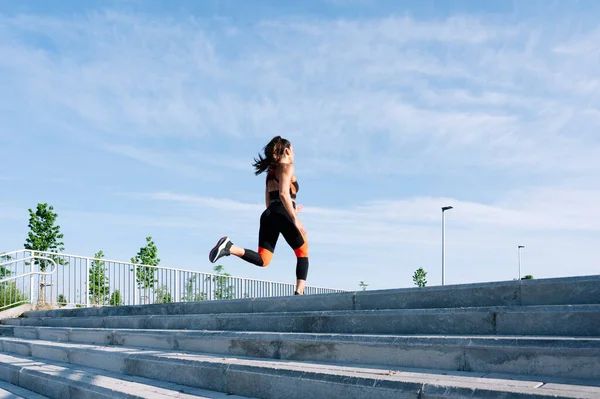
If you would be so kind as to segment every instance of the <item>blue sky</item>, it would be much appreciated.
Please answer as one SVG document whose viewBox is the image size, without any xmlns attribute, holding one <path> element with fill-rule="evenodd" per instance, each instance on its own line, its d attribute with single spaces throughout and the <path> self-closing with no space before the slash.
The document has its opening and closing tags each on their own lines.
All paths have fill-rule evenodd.
<svg viewBox="0 0 600 399">
<path fill-rule="evenodd" d="M 523 245 L 523 272 L 539 278 L 599 273 L 600 204 L 600 26 L 597 2 L 421 1 L 408 2 L 360 0 L 284 1 L 152 1 L 0 1 L 0 143 L 1 147 L 0 251 L 22 249 L 27 232 L 28 209 L 46 201 L 57 209 L 67 252 L 91 256 L 101 248 L 109 259 L 130 259 L 149 236 L 153 236 L 163 265 L 210 272 L 207 253 L 219 237 L 228 233 L 237 245 L 256 249 L 259 216 L 263 209 L 263 177 L 254 177 L 250 162 L 275 134 L 294 142 L 303 221 L 309 233 L 310 265 L 308 284 L 356 290 L 361 279 L 374 289 L 412 286 L 412 273 L 420 266 L 428 272 L 429 285 L 441 284 L 441 205 L 455 206 L 447 215 L 446 284 L 507 280 L 517 276 L 517 245 Z M 222 262 L 228 272 L 236 276 L 294 282 L 295 256 L 281 238 L 272 264 L 264 270 L 230 257 Z"/>
</svg>

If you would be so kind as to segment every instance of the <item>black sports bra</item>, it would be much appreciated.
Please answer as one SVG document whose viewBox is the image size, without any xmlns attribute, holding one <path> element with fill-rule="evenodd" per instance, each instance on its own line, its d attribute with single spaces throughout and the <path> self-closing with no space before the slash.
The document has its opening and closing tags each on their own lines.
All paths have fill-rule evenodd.
<svg viewBox="0 0 600 399">
<path fill-rule="evenodd" d="M 294 208 L 296 208 L 296 195 L 299 190 L 299 184 L 297 180 L 292 180 L 290 187 L 290 195 Z M 277 202 L 282 202 L 279 194 L 279 190 L 273 190 L 269 192 L 269 196 L 270 204 Z M 275 171 L 271 171 L 267 173 L 266 181 L 266 185 L 270 180 L 274 180 L 279 183 L 279 181 L 275 175 Z"/>
</svg>

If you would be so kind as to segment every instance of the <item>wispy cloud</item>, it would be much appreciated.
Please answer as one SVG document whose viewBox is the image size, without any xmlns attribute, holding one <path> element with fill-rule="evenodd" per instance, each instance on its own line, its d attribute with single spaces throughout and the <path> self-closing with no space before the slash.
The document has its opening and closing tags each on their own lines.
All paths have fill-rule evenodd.
<svg viewBox="0 0 600 399">
<path fill-rule="evenodd" d="M 600 211 L 596 208 L 600 200 L 600 190 L 581 190 L 535 189 L 520 193 L 513 193 L 502 199 L 490 204 L 481 203 L 453 198 L 416 197 L 403 200 L 391 201 L 378 200 L 352 206 L 331 208 L 316 206 L 307 206 L 303 212 L 310 221 L 317 224 L 319 229 L 325 230 L 333 226 L 336 235 L 343 231 L 351 236 L 352 232 L 340 227 L 349 224 L 360 226 L 375 223 L 379 229 L 392 225 L 403 225 L 411 228 L 415 225 L 438 225 L 441 207 L 450 204 L 454 206 L 454 223 L 464 227 L 476 225 L 493 226 L 497 228 L 538 231 L 543 230 L 569 230 L 600 231 L 600 227 L 596 221 L 600 219 Z M 249 218 L 255 219 L 265 208 L 265 204 L 247 203 L 226 198 L 217 198 L 177 193 L 160 192 L 143 194 L 129 194 L 136 197 L 151 200 L 191 205 L 208 212 L 217 211 L 247 214 Z"/>
<path fill-rule="evenodd" d="M 162 201 L 180 203 L 193 205 L 205 208 L 214 209 L 230 212 L 259 212 L 264 210 L 264 205 L 244 203 L 239 201 L 229 199 L 215 198 L 164 192 L 159 193 L 143 194 L 139 195 L 139 196 L 155 200 Z"/>
<path fill-rule="evenodd" d="M 185 162 L 181 158 L 174 154 L 170 154 L 167 152 L 156 149 L 149 149 L 131 145 L 105 145 L 102 149 L 158 168 L 167 169 L 173 173 L 183 174 L 187 176 L 199 174 L 199 172 L 196 166 Z"/>
<path fill-rule="evenodd" d="M 577 48 L 593 40 L 587 35 L 565 31 L 569 45 L 540 39 L 550 27 L 508 24 L 483 17 L 455 16 L 440 20 L 418 21 L 408 16 L 366 20 L 263 21 L 249 27 L 227 25 L 208 31 L 204 25 L 193 20 L 175 22 L 108 11 L 91 13 L 82 19 L 61 19 L 24 16 L 0 19 L 5 31 L 10 30 L 1 42 L 6 78 L 22 85 L 32 104 L 44 104 L 48 113 L 71 113 L 96 128 L 85 133 L 100 141 L 123 143 L 104 147 L 112 150 L 131 144 L 122 138 L 145 139 L 147 148 L 138 148 L 139 153 L 158 147 L 161 137 L 212 140 L 227 136 L 244 144 L 280 133 L 296 139 L 310 163 L 334 162 L 347 154 L 356 161 L 336 171 L 354 173 L 371 166 L 366 173 L 375 173 L 388 163 L 389 159 L 409 148 L 415 159 L 436 153 L 436 158 L 457 166 L 548 168 L 550 162 L 558 173 L 563 166 L 583 173 L 600 171 L 596 156 L 600 145 L 582 141 L 568 126 L 583 115 L 580 106 L 596 110 L 600 104 L 587 95 L 599 82 L 572 57 L 598 62 L 581 51 L 569 52 L 569 60 L 552 56 L 566 48 Z M 549 161 L 562 153 L 566 143 L 571 151 L 581 151 L 587 164 L 583 167 L 581 154 L 558 165 Z M 384 156 L 374 161 L 368 155 L 387 139 Z M 43 33 L 47 44 L 41 48 L 26 38 Z M 130 150 L 118 152 L 148 163 L 148 158 Z M 597 129 L 600 122 L 590 119 L 586 129 Z M 185 150 L 183 143 L 174 145 L 177 152 Z M 164 164 L 156 156 L 150 162 Z M 244 46 L 233 44 L 243 38 Z M 576 87 L 588 91 L 573 92 Z M 237 52 L 227 51 L 231 45 Z"/>
<path fill-rule="evenodd" d="M 61 213 L 62 220 L 69 220 L 69 230 L 72 231 L 80 225 L 90 225 L 97 229 L 106 228 L 108 230 L 126 227 L 129 228 L 151 228 L 150 231 L 158 229 L 195 229 L 202 226 L 202 222 L 198 220 L 191 220 L 183 216 L 176 216 L 160 215 L 138 212 L 138 214 L 126 213 L 79 211 L 70 210 Z"/>
<path fill-rule="evenodd" d="M 588 57 L 597 59 L 598 55 L 598 49 L 597 44 L 600 39 L 600 28 L 593 29 L 593 31 L 580 35 L 576 38 L 567 38 L 556 44 L 552 49 L 554 52 L 570 56 L 575 55 Z"/>
</svg>

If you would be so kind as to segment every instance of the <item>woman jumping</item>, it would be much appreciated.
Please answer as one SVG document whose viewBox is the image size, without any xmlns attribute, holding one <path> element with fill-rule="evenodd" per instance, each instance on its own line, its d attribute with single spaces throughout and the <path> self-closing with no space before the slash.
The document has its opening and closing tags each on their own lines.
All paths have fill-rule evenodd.
<svg viewBox="0 0 600 399">
<path fill-rule="evenodd" d="M 309 266 L 308 255 L 308 243 L 304 226 L 297 217 L 297 212 L 301 209 L 296 207 L 296 194 L 300 188 L 294 174 L 294 152 L 291 143 L 277 135 L 263 148 L 265 157 L 263 158 L 259 153 L 259 159 L 254 159 L 255 176 L 266 171 L 265 201 L 267 209 L 261 214 L 258 243 L 258 252 L 233 245 L 228 236 L 222 237 L 209 254 L 209 260 L 213 263 L 223 256 L 234 255 L 246 261 L 261 267 L 267 267 L 271 261 L 280 232 L 294 251 L 297 259 L 296 272 L 297 281 L 295 295 L 303 295 Z"/>
</svg>

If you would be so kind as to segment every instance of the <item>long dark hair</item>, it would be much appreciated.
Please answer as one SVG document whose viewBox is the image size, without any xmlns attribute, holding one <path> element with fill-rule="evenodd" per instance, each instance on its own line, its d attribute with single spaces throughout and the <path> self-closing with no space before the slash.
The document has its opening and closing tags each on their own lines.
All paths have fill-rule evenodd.
<svg viewBox="0 0 600 399">
<path fill-rule="evenodd" d="M 255 175 L 258 175 L 265 171 L 274 169 L 277 167 L 285 149 L 290 147 L 290 141 L 279 136 L 275 136 L 263 149 L 264 153 L 264 157 L 259 154 L 259 158 L 254 160 L 253 166 L 255 169 Z"/>
</svg>

